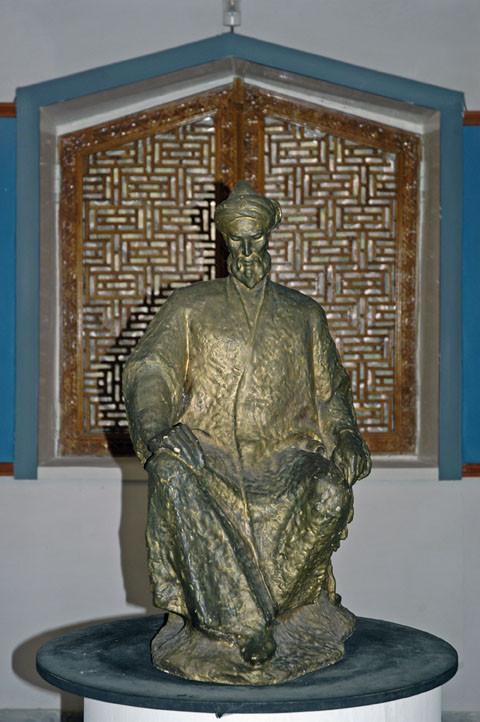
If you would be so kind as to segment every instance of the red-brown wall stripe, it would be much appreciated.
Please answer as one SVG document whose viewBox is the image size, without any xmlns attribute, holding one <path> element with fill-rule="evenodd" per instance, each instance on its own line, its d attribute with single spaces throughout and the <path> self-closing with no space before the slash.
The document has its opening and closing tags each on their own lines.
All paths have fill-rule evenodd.
<svg viewBox="0 0 480 722">
<path fill-rule="evenodd" d="M 469 477 L 480 476 L 480 463 L 465 463 L 462 467 L 462 473 L 463 477 Z"/>
<path fill-rule="evenodd" d="M 0 117 L 15 117 L 16 115 L 16 108 L 15 103 L 9 102 L 11 103 L 5 102 L 1 103 L 0 104 Z"/>
<path fill-rule="evenodd" d="M 463 124 L 467 126 L 470 125 L 480 125 L 480 111 L 465 111 L 463 117 Z"/>
</svg>

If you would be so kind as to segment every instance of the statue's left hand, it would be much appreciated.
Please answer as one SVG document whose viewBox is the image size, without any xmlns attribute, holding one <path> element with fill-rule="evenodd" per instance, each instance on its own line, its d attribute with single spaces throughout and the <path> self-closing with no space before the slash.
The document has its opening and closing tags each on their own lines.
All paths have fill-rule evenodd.
<svg viewBox="0 0 480 722">
<path fill-rule="evenodd" d="M 178 455 L 192 467 L 199 471 L 205 466 L 205 461 L 200 443 L 195 435 L 187 425 L 179 423 L 157 437 L 149 443 L 149 448 L 153 451 L 160 451 L 163 449 L 167 449 Z"/>
<path fill-rule="evenodd" d="M 368 448 L 358 432 L 346 428 L 344 431 L 340 433 L 338 442 L 332 454 L 332 462 L 339 468 L 350 485 L 354 484 L 357 480 L 363 478 L 368 475 L 371 469 L 371 460 Z"/>
</svg>

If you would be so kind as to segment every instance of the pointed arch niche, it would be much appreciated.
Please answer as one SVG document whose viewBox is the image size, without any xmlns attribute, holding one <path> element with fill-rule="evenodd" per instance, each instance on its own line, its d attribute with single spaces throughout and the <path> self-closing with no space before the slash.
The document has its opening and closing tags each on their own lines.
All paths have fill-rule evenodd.
<svg viewBox="0 0 480 722">
<path fill-rule="evenodd" d="M 121 396 L 121 366 L 153 315 L 172 290 L 189 282 L 225 275 L 222 243 L 212 225 L 215 206 L 241 177 L 282 202 L 285 220 L 272 239 L 272 278 L 307 293 L 323 304 L 345 364 L 350 371 L 359 423 L 375 455 L 398 461 L 419 459 L 436 467 L 438 371 L 432 361 L 438 354 L 438 300 L 433 292 L 438 268 L 438 189 L 430 172 L 438 155 L 438 127 L 434 112 L 385 101 L 252 64 L 230 60 L 199 67 L 196 79 L 183 72 L 146 85 L 48 108 L 42 112 L 43 168 L 52 175 L 42 183 L 41 297 L 40 464 L 109 462 L 112 455 L 125 469 L 130 448 Z M 418 293 L 426 253 L 430 271 L 423 280 L 423 306 Z M 418 332 L 428 322 L 430 332 L 426 339 Z"/>
<path fill-rule="evenodd" d="M 186 56 L 197 57 L 190 67 L 178 49 L 20 90 L 17 98 L 19 141 L 18 275 L 19 279 L 17 342 L 17 438 L 16 474 L 23 478 L 65 473 L 84 477 L 104 473 L 140 479 L 138 461 L 129 456 L 120 396 L 120 366 L 156 309 L 177 285 L 224 274 L 224 251 L 212 225 L 214 207 L 241 177 L 282 203 L 285 220 L 272 238 L 273 278 L 309 294 L 322 303 L 352 380 L 360 424 L 376 454 L 376 468 L 389 467 L 389 474 L 403 474 L 409 465 L 428 478 L 452 478 L 460 462 L 458 438 L 444 431 L 441 410 L 461 378 L 445 353 L 442 372 L 441 324 L 457 329 L 441 309 L 440 266 L 456 253 L 440 239 L 459 224 L 458 210 L 438 212 L 446 189 L 439 168 L 454 169 L 444 141 L 453 138 L 462 95 L 239 37 L 220 36 L 185 48 Z M 34 399 L 38 398 L 38 435 L 23 455 L 22 442 L 37 421 Z M 31 134 L 38 109 L 39 144 L 20 141 Z M 30 257 L 38 238 L 39 275 Z M 39 298 L 39 325 L 29 320 Z M 32 226 L 23 212 L 29 197 Z M 28 174 L 36 159 L 41 173 Z M 451 262 L 448 273 L 454 279 L 456 266 Z M 34 332 L 27 337 L 26 318 Z M 36 206 L 34 187 L 41 190 Z M 451 193 L 457 192 L 453 173 Z M 37 333 L 39 356 L 34 352 Z"/>
</svg>

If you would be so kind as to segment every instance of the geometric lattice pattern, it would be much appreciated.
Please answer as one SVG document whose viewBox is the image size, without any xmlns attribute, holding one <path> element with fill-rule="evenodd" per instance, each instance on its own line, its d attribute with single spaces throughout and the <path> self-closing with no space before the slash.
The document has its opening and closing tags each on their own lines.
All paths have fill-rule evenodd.
<svg viewBox="0 0 480 722">
<path fill-rule="evenodd" d="M 396 154 L 357 143 L 323 131 L 267 116 L 264 128 L 266 194 L 281 201 L 284 219 L 271 240 L 272 279 L 301 291 L 319 301 L 326 309 L 331 330 L 344 363 L 350 373 L 358 420 L 362 431 L 391 432 L 395 430 L 395 393 L 396 255 L 396 219 L 397 187 Z"/>
<path fill-rule="evenodd" d="M 59 450 L 64 455 L 132 453 L 121 396 L 121 375 L 124 362 L 164 299 L 178 286 L 225 275 L 224 243 L 216 234 L 213 219 L 216 203 L 224 199 L 236 181 L 244 179 L 281 203 L 284 219 L 271 238 L 272 279 L 310 295 L 324 306 L 344 364 L 349 369 L 359 424 L 373 453 L 409 453 L 415 449 L 416 379 L 416 240 L 418 213 L 419 140 L 413 134 L 294 100 L 234 80 L 234 85 L 68 134 L 60 140 L 62 186 L 60 207 L 62 316 Z"/>
<path fill-rule="evenodd" d="M 82 181 L 83 231 L 83 313 L 82 334 L 84 341 L 83 366 L 83 432 L 98 433 L 126 428 L 126 422 L 121 391 L 121 377 L 123 364 L 159 307 L 176 287 L 215 277 L 215 234 L 212 219 L 215 208 L 215 130 L 213 118 L 208 116 L 194 122 L 85 156 Z"/>
</svg>

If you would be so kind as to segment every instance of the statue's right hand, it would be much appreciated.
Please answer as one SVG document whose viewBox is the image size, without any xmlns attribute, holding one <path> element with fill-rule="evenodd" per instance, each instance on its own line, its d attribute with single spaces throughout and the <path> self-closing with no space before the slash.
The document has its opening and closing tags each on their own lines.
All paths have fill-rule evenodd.
<svg viewBox="0 0 480 722">
<path fill-rule="evenodd" d="M 148 444 L 149 449 L 154 453 L 160 452 L 163 449 L 169 450 L 181 458 L 188 464 L 199 471 L 205 466 L 205 461 L 202 449 L 200 443 L 189 427 L 180 423 L 174 426 L 169 430 L 155 437 Z"/>
</svg>

